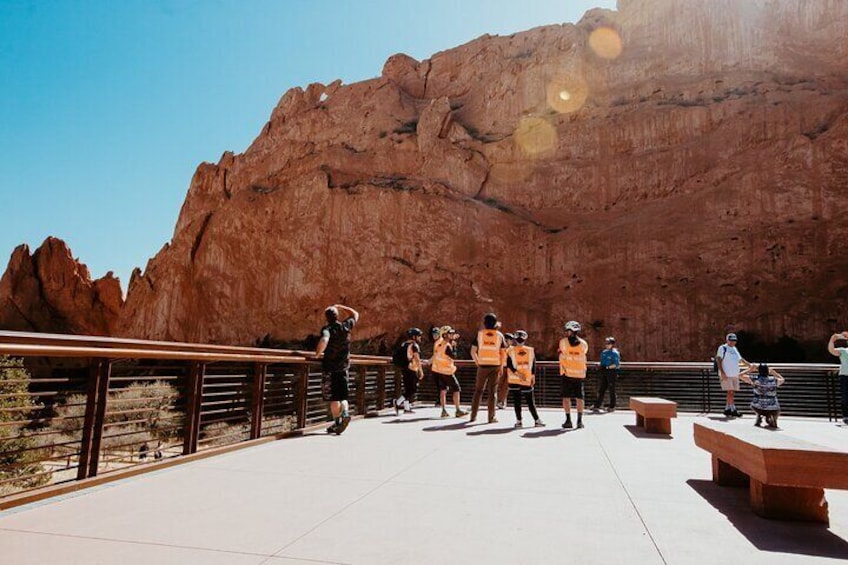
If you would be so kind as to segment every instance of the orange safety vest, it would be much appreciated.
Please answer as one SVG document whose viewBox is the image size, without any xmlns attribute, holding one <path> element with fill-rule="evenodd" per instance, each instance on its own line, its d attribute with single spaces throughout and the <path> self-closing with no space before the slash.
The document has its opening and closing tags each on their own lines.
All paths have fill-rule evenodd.
<svg viewBox="0 0 848 565">
<path fill-rule="evenodd" d="M 512 361 L 512 364 L 515 369 L 508 369 L 508 383 L 523 386 L 533 386 L 533 373 L 531 368 L 535 359 L 534 348 L 522 345 L 518 345 L 507 348 L 507 354 Z"/>
<path fill-rule="evenodd" d="M 559 342 L 559 355 L 560 375 L 581 379 L 586 378 L 588 343 L 579 337 L 577 346 L 572 346 L 566 337 Z"/>
<path fill-rule="evenodd" d="M 504 342 L 504 336 L 497 330 L 490 330 L 486 329 L 478 332 L 477 341 L 477 361 L 478 366 L 501 366 L 505 359 L 505 355 L 502 351 Z"/>
<path fill-rule="evenodd" d="M 432 360 L 432 371 L 444 375 L 454 375 L 457 369 L 453 359 L 446 354 L 446 349 L 449 344 L 446 339 L 440 338 L 434 345 L 434 352 Z"/>
</svg>

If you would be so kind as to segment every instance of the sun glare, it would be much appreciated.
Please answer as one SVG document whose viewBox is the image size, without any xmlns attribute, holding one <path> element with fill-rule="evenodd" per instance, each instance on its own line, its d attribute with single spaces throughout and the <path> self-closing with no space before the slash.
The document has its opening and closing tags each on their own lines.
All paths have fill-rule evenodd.
<svg viewBox="0 0 848 565">
<path fill-rule="evenodd" d="M 621 39 L 619 35 L 614 29 L 607 27 L 599 27 L 592 32 L 589 37 L 589 45 L 596 55 L 605 59 L 615 59 L 620 56 L 623 48 Z"/>
<path fill-rule="evenodd" d="M 547 92 L 547 99 L 548 105 L 558 113 L 570 113 L 579 110 L 584 104 L 588 95 L 588 87 L 584 80 L 577 76 L 560 76 L 552 79 L 548 85 Z"/>
<path fill-rule="evenodd" d="M 537 117 L 525 117 L 520 121 L 515 131 L 514 138 L 517 145 L 525 154 L 531 157 L 540 157 L 555 151 L 558 141 L 558 135 L 555 127 L 543 118 Z"/>
</svg>

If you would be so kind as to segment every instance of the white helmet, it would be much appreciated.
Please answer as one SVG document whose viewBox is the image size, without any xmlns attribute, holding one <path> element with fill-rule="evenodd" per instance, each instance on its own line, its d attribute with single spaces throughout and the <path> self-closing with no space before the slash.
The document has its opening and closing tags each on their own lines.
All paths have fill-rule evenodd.
<svg viewBox="0 0 848 565">
<path fill-rule="evenodd" d="M 581 326 L 579 322 L 573 320 L 568 322 L 564 325 L 564 330 L 570 330 L 576 333 L 580 332 L 581 330 Z"/>
</svg>

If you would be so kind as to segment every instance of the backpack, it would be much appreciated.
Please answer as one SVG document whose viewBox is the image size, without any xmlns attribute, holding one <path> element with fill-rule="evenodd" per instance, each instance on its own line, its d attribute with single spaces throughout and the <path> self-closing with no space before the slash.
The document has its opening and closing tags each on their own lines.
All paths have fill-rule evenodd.
<svg viewBox="0 0 848 565">
<path fill-rule="evenodd" d="M 392 356 L 392 364 L 398 367 L 405 368 L 409 366 L 408 349 L 409 343 L 404 341 L 401 345 L 396 348 Z"/>
<path fill-rule="evenodd" d="M 717 374 L 719 373 L 718 363 L 716 357 L 712 357 L 713 367 L 713 372 Z M 722 345 L 722 351 L 723 355 L 726 355 L 727 347 L 727 345 Z"/>
</svg>

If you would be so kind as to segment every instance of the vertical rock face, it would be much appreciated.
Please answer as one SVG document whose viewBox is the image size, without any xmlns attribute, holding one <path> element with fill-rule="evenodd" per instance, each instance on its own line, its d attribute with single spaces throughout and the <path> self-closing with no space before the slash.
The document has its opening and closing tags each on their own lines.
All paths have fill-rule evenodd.
<svg viewBox="0 0 848 565">
<path fill-rule="evenodd" d="M 76 262 L 65 242 L 52 237 L 45 240 L 39 249 L 31 255 L 27 245 L 20 245 L 13 253 L 6 271 L 0 282 L 0 328 L 22 331 L 95 335 L 113 335 L 118 320 L 123 299 L 119 281 L 110 272 L 105 277 L 92 281 L 86 265 Z"/>
<path fill-rule="evenodd" d="M 848 260 L 843 243 L 848 235 L 848 2 L 837 0 L 619 0 L 618 11 L 592 10 L 576 25 L 552 25 L 505 37 L 485 36 L 420 62 L 403 54 L 389 58 L 380 77 L 347 86 L 337 82 L 292 89 L 283 96 L 259 136 L 243 155 L 225 154 L 217 164 L 202 163 L 193 178 L 171 242 L 131 279 L 117 334 L 133 337 L 250 344 L 266 334 L 278 340 L 298 340 L 317 329 L 325 305 L 343 301 L 363 311 L 357 337 L 395 337 L 405 326 L 452 323 L 470 336 L 484 312 L 498 311 L 507 328 L 526 328 L 539 351 L 551 353 L 564 320 L 581 320 L 594 350 L 604 335 L 615 334 L 628 360 L 706 359 L 729 326 L 772 342 L 784 336 L 813 344 L 845 321 Z"/>
<path fill-rule="evenodd" d="M 562 321 L 580 319 L 596 348 L 604 334 L 615 334 L 630 359 L 706 359 L 729 326 L 772 340 L 785 336 L 804 342 L 825 339 L 846 307 L 848 214 L 848 3 L 834 0 L 714 0 L 620 0 L 618 11 L 592 10 L 576 25 L 552 25 L 505 37 L 483 37 L 420 62 L 402 54 L 389 58 L 379 78 L 350 85 L 315 85 L 285 93 L 259 137 L 243 155 L 226 154 L 217 165 L 202 164 L 192 182 L 172 242 L 132 279 L 120 332 L 139 337 L 247 343 L 267 334 L 282 340 L 299 339 L 316 328 L 324 305 L 341 300 L 363 310 L 360 337 L 394 336 L 406 326 L 451 323 L 470 334 L 485 311 L 498 311 L 508 328 L 524 327 L 540 350 L 551 353 Z"/>
</svg>

